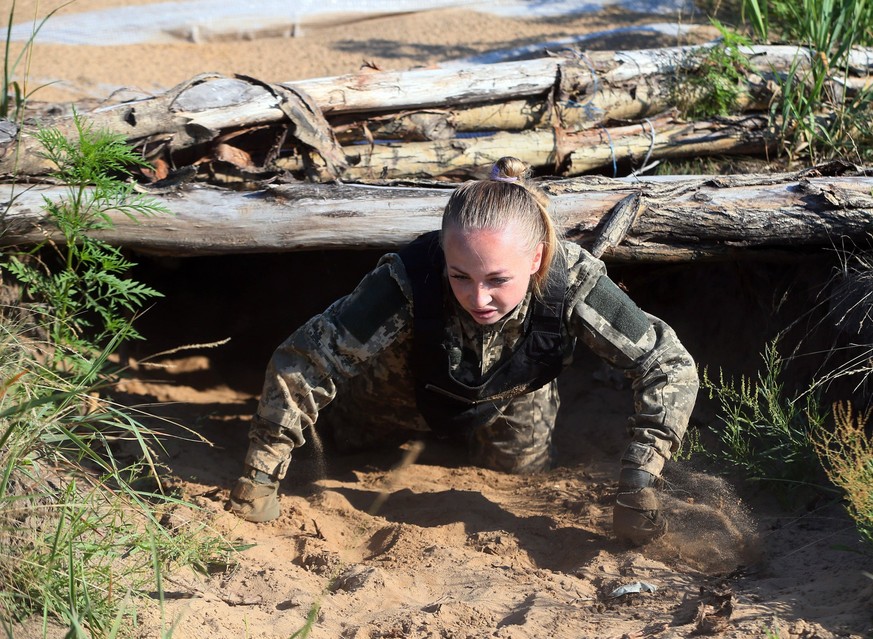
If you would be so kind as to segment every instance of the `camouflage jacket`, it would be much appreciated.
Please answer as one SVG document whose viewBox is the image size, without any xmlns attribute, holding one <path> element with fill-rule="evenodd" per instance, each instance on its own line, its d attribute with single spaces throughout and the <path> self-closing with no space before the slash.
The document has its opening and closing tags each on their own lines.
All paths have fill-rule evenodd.
<svg viewBox="0 0 873 639">
<path fill-rule="evenodd" d="M 303 325 L 277 348 L 268 366 L 258 411 L 260 417 L 279 426 L 298 446 L 304 442 L 303 430 L 315 424 L 321 410 L 339 394 L 354 405 L 354 416 L 400 411 L 404 425 L 426 428 L 415 414 L 411 360 L 413 332 L 412 286 L 399 255 L 387 253 L 351 294 L 341 299 Z M 569 270 L 564 324 L 565 340 L 581 342 L 632 380 L 636 411 L 629 419 L 632 441 L 623 458 L 623 463 L 659 474 L 664 463 L 678 447 L 685 432 L 699 386 L 694 362 L 669 325 L 642 311 L 608 278 L 604 264 L 573 243 L 566 243 L 567 259 L 561 267 Z M 454 306 L 449 329 L 465 349 L 473 349 L 478 357 L 465 357 L 453 374 L 461 382 L 472 383 L 487 373 L 511 352 L 521 336 L 530 300 L 530 292 L 518 307 L 494 326 L 480 326 L 457 304 L 444 281 L 444 287 Z"/>
</svg>

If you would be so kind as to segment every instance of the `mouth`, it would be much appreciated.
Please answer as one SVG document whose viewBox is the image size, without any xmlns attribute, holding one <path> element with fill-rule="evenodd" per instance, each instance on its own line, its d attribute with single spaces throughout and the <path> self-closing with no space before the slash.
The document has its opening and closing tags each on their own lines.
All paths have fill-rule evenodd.
<svg viewBox="0 0 873 639">
<path fill-rule="evenodd" d="M 481 310 L 469 310 L 470 314 L 477 320 L 487 320 L 492 318 L 497 315 L 497 310 L 493 309 L 483 309 Z"/>
</svg>

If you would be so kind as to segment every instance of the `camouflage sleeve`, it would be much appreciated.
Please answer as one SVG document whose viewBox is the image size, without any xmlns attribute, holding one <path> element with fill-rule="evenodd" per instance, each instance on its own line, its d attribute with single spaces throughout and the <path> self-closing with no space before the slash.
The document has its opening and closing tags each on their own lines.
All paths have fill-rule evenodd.
<svg viewBox="0 0 873 639">
<path fill-rule="evenodd" d="M 412 291 L 400 258 L 395 254 L 388 254 L 382 258 L 376 268 L 365 277 L 351 294 L 337 301 L 321 314 L 312 318 L 285 340 L 274 352 L 268 366 L 257 412 L 258 416 L 281 427 L 283 439 L 287 438 L 286 447 L 303 445 L 302 431 L 316 422 L 320 410 L 336 397 L 338 380 L 351 378 L 360 373 L 373 357 L 399 340 L 411 338 L 412 324 Z"/>
<path fill-rule="evenodd" d="M 600 357 L 625 374 L 633 383 L 635 414 L 629 418 L 629 428 L 632 440 L 622 459 L 622 464 L 659 475 L 665 462 L 681 443 L 697 396 L 699 381 L 694 361 L 671 328 L 661 320 L 642 311 L 607 275 L 604 263 L 582 250 L 570 269 L 571 287 L 569 292 L 571 303 L 568 320 L 571 332 Z"/>
</svg>

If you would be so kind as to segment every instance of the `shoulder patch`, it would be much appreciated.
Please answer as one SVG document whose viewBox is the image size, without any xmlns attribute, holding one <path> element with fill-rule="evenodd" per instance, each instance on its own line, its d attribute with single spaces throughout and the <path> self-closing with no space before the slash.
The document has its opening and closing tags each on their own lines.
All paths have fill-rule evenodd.
<svg viewBox="0 0 873 639">
<path fill-rule="evenodd" d="M 634 343 L 638 342 L 647 331 L 650 325 L 649 319 L 637 305 L 608 277 L 602 275 L 584 301 L 608 322 L 615 329 Z"/>
<path fill-rule="evenodd" d="M 365 278 L 344 304 L 338 318 L 343 327 L 362 344 L 367 342 L 385 322 L 399 311 L 407 301 L 399 285 L 392 277 L 387 267 L 382 267 L 369 274 Z"/>
</svg>

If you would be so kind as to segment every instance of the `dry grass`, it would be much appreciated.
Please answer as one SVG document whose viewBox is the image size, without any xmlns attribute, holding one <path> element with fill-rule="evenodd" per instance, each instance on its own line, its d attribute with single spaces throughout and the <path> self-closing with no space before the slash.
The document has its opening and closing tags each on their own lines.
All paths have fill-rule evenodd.
<svg viewBox="0 0 873 639">
<path fill-rule="evenodd" d="M 873 436 L 867 433 L 867 423 L 871 414 L 870 409 L 863 413 L 856 413 L 851 403 L 836 403 L 833 409 L 835 424 L 833 431 L 821 428 L 812 441 L 822 461 L 829 479 L 845 492 L 846 507 L 855 522 L 863 538 L 873 545 Z"/>
</svg>

